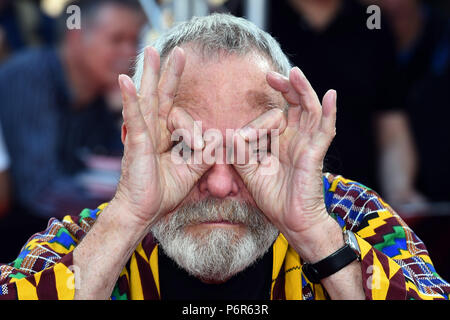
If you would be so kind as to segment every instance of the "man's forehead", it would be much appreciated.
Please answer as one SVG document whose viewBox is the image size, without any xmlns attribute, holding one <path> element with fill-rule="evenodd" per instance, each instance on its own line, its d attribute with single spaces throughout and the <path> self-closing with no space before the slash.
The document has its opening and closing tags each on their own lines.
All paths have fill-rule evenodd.
<svg viewBox="0 0 450 320">
<path fill-rule="evenodd" d="M 230 95 L 234 95 L 238 104 L 242 107 L 245 113 L 246 106 L 249 110 L 254 110 L 261 113 L 269 110 L 273 108 L 283 108 L 283 102 L 279 95 L 275 92 L 267 93 L 269 92 L 259 89 L 250 89 L 242 93 L 237 92 L 235 93 L 230 93 Z M 195 88 L 192 83 L 184 88 L 180 88 L 174 98 L 174 105 L 190 109 L 198 109 L 195 111 L 209 111 L 209 106 L 211 106 L 209 99 L 218 94 L 211 91 L 209 97 L 203 93 L 205 92 L 195 90 Z M 221 107 L 225 109 L 226 105 Z M 216 104 L 220 104 L 218 100 Z"/>
<path fill-rule="evenodd" d="M 226 124 L 237 127 L 250 121 L 269 109 L 277 107 L 284 108 L 284 101 L 281 95 L 270 87 L 266 81 L 266 73 L 273 69 L 266 59 L 256 54 L 249 54 L 244 56 L 230 55 L 217 60 L 206 61 L 196 56 L 189 56 L 189 49 L 186 53 L 187 59 L 186 66 L 180 82 L 179 88 L 174 100 L 174 105 L 185 108 L 197 120 L 215 123 L 221 127 Z"/>
</svg>

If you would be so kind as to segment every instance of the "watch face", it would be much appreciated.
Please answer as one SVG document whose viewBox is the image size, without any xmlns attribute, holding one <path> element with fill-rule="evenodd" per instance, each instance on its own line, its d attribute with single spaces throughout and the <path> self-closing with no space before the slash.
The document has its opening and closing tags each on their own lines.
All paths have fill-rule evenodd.
<svg viewBox="0 0 450 320">
<path fill-rule="evenodd" d="M 359 245 L 357 241 L 356 237 L 353 232 L 346 230 L 345 233 L 345 241 L 359 256 L 361 252 L 360 251 Z"/>
</svg>

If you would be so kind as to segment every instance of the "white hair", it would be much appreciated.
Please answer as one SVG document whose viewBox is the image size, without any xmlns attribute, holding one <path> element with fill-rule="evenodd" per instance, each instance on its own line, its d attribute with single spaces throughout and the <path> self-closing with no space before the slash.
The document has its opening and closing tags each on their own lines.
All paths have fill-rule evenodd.
<svg viewBox="0 0 450 320">
<path fill-rule="evenodd" d="M 223 51 L 228 53 L 245 55 L 251 52 L 257 52 L 268 58 L 277 72 L 287 76 L 291 68 L 291 64 L 286 56 L 281 49 L 279 44 L 271 35 L 257 27 L 256 25 L 245 19 L 222 13 L 216 13 L 203 17 L 195 17 L 188 21 L 180 23 L 176 25 L 158 38 L 152 45 L 160 54 L 162 60 L 170 53 L 173 48 L 186 44 L 193 44 L 209 56 L 210 53 Z M 143 69 L 143 51 L 138 56 L 135 67 L 134 82 L 138 90 L 139 90 Z"/>
</svg>

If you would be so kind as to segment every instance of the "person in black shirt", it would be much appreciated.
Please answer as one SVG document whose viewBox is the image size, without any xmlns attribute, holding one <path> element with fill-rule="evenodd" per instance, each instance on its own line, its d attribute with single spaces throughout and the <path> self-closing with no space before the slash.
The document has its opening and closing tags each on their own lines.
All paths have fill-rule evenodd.
<svg viewBox="0 0 450 320">
<path fill-rule="evenodd" d="M 280 43 L 284 51 L 288 53 L 293 64 L 300 66 L 316 89 L 319 97 L 323 96 L 328 88 L 335 88 L 338 93 L 337 136 L 333 143 L 328 155 L 329 170 L 341 172 L 346 177 L 360 181 L 369 187 L 377 190 L 394 205 L 399 202 L 412 201 L 421 197 L 413 189 L 415 169 L 415 155 L 406 120 L 402 111 L 396 88 L 398 84 L 395 71 L 396 65 L 394 43 L 387 26 L 383 21 L 380 29 L 368 29 L 367 20 L 370 16 L 361 4 L 350 0 L 329 0 L 323 1 L 295 0 L 290 1 L 269 1 L 269 13 L 268 30 Z"/>
<path fill-rule="evenodd" d="M 450 172 L 447 167 L 450 160 L 450 148 L 441 146 L 440 141 L 450 141 L 450 132 L 448 128 L 448 120 L 450 116 L 448 96 L 448 89 L 450 85 L 450 19 L 420 1 L 389 1 L 383 0 L 378 2 L 391 22 L 396 35 L 398 61 L 402 78 L 398 88 L 402 95 L 411 124 L 420 159 L 417 180 L 417 188 L 431 202 L 450 200 L 449 193 L 446 186 L 450 178 Z"/>
</svg>

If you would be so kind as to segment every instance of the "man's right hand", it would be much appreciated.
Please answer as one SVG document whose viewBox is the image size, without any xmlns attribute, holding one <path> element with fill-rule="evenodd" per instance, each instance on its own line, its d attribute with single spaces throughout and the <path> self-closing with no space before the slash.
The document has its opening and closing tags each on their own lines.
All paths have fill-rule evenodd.
<svg viewBox="0 0 450 320">
<path fill-rule="evenodd" d="M 171 133 L 177 129 L 177 133 L 181 134 L 184 143 L 193 150 L 199 150 L 202 157 L 207 150 L 212 150 L 209 145 L 204 146 L 201 129 L 197 128 L 191 116 L 181 108 L 173 107 L 173 102 L 184 67 L 186 59 L 184 52 L 181 48 L 175 48 L 170 55 L 160 76 L 160 56 L 154 48 L 146 48 L 143 72 L 139 94 L 130 77 L 123 75 L 118 78 L 123 98 L 123 113 L 124 123 L 122 131 L 122 138 L 124 145 L 124 154 L 122 162 L 121 176 L 115 197 L 98 217 L 94 225 L 74 251 L 73 262 L 78 267 L 80 287 L 75 290 L 75 299 L 106 299 L 110 296 L 119 275 L 136 248 L 148 232 L 152 224 L 175 208 L 187 195 L 197 181 L 211 167 L 204 161 L 199 161 L 203 164 L 191 164 L 182 160 L 181 156 L 176 160 L 177 154 L 171 151 L 172 144 Z"/>
<path fill-rule="evenodd" d="M 160 58 L 158 53 L 155 49 L 147 47 L 144 54 L 144 65 L 139 94 L 131 79 L 125 75 L 118 77 L 123 99 L 123 113 L 124 123 L 122 131 L 122 138 L 124 145 L 124 152 L 121 177 L 116 194 L 111 204 L 118 201 L 121 207 L 126 209 L 129 220 L 141 225 L 150 226 L 161 217 L 175 208 L 186 196 L 200 177 L 206 172 L 210 166 L 204 163 L 200 164 L 189 164 L 183 161 L 173 161 L 176 154 L 170 152 L 172 145 L 171 134 L 175 129 L 182 134 L 183 140 L 192 150 L 201 151 L 204 146 L 201 129 L 197 127 L 192 118 L 184 109 L 173 107 L 173 102 L 184 67 L 186 59 L 184 51 L 178 47 L 173 50 L 167 60 L 160 76 Z"/>
</svg>

